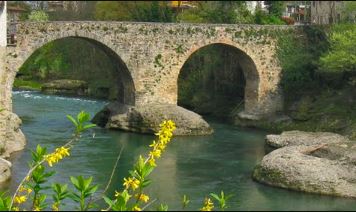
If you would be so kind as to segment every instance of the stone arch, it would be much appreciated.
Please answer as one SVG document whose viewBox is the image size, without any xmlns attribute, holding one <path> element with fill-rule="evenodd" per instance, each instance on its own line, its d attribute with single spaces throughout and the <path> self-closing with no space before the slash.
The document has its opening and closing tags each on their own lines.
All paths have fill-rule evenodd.
<svg viewBox="0 0 356 212">
<path fill-rule="evenodd" d="M 179 64 L 179 71 L 177 75 L 176 82 L 177 87 L 176 88 L 178 98 L 178 84 L 179 76 L 184 65 L 190 59 L 193 54 L 206 47 L 214 45 L 220 45 L 225 46 L 234 50 L 238 54 L 240 66 L 241 66 L 245 80 L 244 99 L 244 111 L 251 114 L 255 114 L 258 109 L 259 95 L 260 78 L 260 74 L 255 63 L 255 61 L 247 52 L 247 51 L 242 48 L 231 42 L 224 41 L 222 42 L 214 42 L 192 47 L 190 50 L 185 53 L 183 58 Z"/>
<path fill-rule="evenodd" d="M 23 49 L 23 45 L 28 45 L 29 39 L 25 37 L 15 51 L 17 56 L 13 61 L 8 62 L 9 76 L 8 74 L 7 80 L 9 84 L 7 90 L 8 90 L 6 96 L 10 103 L 9 110 L 11 110 L 12 102 L 12 87 L 16 74 L 19 69 L 29 58 L 34 52 L 49 43 L 68 38 L 74 38 L 84 40 L 90 43 L 99 49 L 103 50 L 115 67 L 120 80 L 119 81 L 120 94 L 119 99 L 123 104 L 131 105 L 135 105 L 135 88 L 134 81 L 131 75 L 131 73 L 123 58 L 120 57 L 118 53 L 113 49 L 115 49 L 113 44 L 103 42 L 94 35 L 88 35 L 88 34 L 81 36 L 80 33 L 75 33 L 75 35 L 68 35 L 62 36 L 58 34 L 52 35 L 38 42 L 34 42 L 26 48 L 25 47 L 26 51 L 20 51 Z"/>
</svg>

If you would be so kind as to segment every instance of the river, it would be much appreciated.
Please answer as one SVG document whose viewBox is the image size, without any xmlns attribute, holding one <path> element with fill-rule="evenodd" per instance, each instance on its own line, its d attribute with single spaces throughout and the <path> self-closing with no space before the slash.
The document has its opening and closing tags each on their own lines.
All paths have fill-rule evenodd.
<svg viewBox="0 0 356 212">
<path fill-rule="evenodd" d="M 156 205 L 160 202 L 169 204 L 169 210 L 181 210 L 181 198 L 185 193 L 191 200 L 188 209 L 195 210 L 199 209 L 205 196 L 212 192 L 218 193 L 222 190 L 227 194 L 234 194 L 228 202 L 229 210 L 354 210 L 356 206 L 356 200 L 308 194 L 270 187 L 254 182 L 251 178 L 251 173 L 255 165 L 261 160 L 265 153 L 264 140 L 266 132 L 240 128 L 222 123 L 208 120 L 215 131 L 214 135 L 207 136 L 175 137 L 168 147 L 162 158 L 158 162 L 158 166 L 151 176 L 153 182 L 147 191 L 151 198 L 156 197 L 157 201 L 152 205 Z M 49 151 L 64 143 L 70 137 L 73 127 L 66 117 L 67 114 L 75 115 L 82 110 L 89 112 L 92 116 L 101 109 L 107 102 L 99 100 L 44 95 L 34 91 L 13 91 L 13 98 L 14 110 L 23 120 L 22 129 L 28 140 L 24 151 L 14 153 L 11 159 L 13 163 L 13 176 L 11 182 L 6 186 L 12 191 L 28 170 L 27 162 L 30 158 L 30 149 L 34 149 L 37 144 L 47 147 Z M 128 171 L 132 166 L 139 154 L 147 154 L 148 146 L 154 138 L 153 136 L 95 128 L 84 135 L 82 140 L 72 149 L 71 156 L 61 161 L 55 168 L 57 173 L 52 180 L 63 183 L 69 183 L 69 176 L 93 176 L 94 182 L 100 185 L 99 191 L 104 188 L 109 178 L 113 166 L 121 148 L 124 148 L 119 164 L 115 172 L 112 185 L 107 195 L 112 195 L 115 189 L 120 189 L 123 177 L 128 176 Z M 64 210 L 72 207 L 73 203 L 69 200 Z"/>
</svg>

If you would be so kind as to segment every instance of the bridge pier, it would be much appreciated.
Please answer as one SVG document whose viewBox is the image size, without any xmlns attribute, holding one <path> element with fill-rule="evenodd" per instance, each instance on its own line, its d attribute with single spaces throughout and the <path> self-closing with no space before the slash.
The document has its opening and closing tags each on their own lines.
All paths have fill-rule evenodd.
<svg viewBox="0 0 356 212">
<path fill-rule="evenodd" d="M 20 128 L 22 121 L 17 115 L 12 112 L 11 99 L 11 90 L 12 82 L 9 86 L 9 75 L 7 67 L 7 61 L 5 58 L 7 51 L 7 47 L 0 47 L 0 108 L 0 145 L 2 149 L 3 153 L 2 152 L 2 157 L 9 157 L 12 152 L 18 151 L 23 149 L 26 143 L 25 137 Z"/>
</svg>

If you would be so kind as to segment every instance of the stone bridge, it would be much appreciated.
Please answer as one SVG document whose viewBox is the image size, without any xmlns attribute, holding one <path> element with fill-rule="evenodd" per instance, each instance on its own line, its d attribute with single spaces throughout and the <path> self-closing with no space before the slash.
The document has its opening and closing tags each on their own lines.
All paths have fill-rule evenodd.
<svg viewBox="0 0 356 212">
<path fill-rule="evenodd" d="M 256 119 L 262 118 L 274 114 L 282 108 L 282 99 L 279 86 L 281 74 L 281 68 L 276 57 L 276 35 L 290 28 L 286 26 L 234 25 L 218 24 L 196 24 L 107 22 L 94 21 L 90 22 L 24 22 L 14 24 L 17 40 L 17 46 L 7 46 L 5 55 L 1 56 L 5 58 L 6 64 L 0 64 L 0 107 L 12 111 L 12 87 L 17 71 L 35 50 L 52 41 L 72 37 L 86 40 L 104 50 L 113 62 L 117 64 L 117 72 L 120 76 L 122 88 L 121 98 L 122 104 L 134 106 L 157 104 L 177 104 L 178 88 L 177 84 L 180 71 L 182 67 L 192 54 L 203 47 L 214 44 L 228 45 L 235 48 L 239 53 L 239 63 L 243 70 L 246 82 L 245 93 L 244 111 L 239 115 L 242 117 Z M 72 51 L 80 51 L 78 48 Z"/>
</svg>

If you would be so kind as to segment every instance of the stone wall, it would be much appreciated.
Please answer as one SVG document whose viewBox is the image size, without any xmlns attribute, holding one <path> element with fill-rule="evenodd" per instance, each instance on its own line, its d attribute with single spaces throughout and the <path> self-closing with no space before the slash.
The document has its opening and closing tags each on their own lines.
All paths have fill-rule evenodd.
<svg viewBox="0 0 356 212">
<path fill-rule="evenodd" d="M 0 3 L 0 47 L 5 47 L 7 44 L 7 24 L 6 7 L 7 3 L 8 2 L 4 1 L 2 6 Z"/>
<path fill-rule="evenodd" d="M 275 113 L 282 108 L 282 103 L 279 85 L 281 70 L 275 55 L 276 54 L 275 35 L 292 27 L 284 26 L 234 25 L 214 24 L 185 24 L 151 23 L 103 22 L 36 22 L 16 23 L 18 46 L 8 48 L 6 72 L 0 76 L 6 80 L 5 90 L 1 90 L 0 96 L 6 107 L 11 109 L 11 89 L 17 70 L 36 49 L 51 41 L 67 37 L 83 38 L 89 41 L 105 47 L 110 50 L 108 54 L 114 54 L 119 62 L 125 65 L 127 72 L 124 76 L 126 83 L 130 89 L 126 89 L 125 96 L 134 96 L 126 99 L 135 99 L 131 104 L 138 105 L 156 103 L 177 104 L 177 83 L 180 70 L 191 54 L 203 47 L 211 44 L 220 43 L 238 48 L 242 52 L 241 57 L 246 80 L 245 99 L 245 114 L 259 117 Z"/>
</svg>

